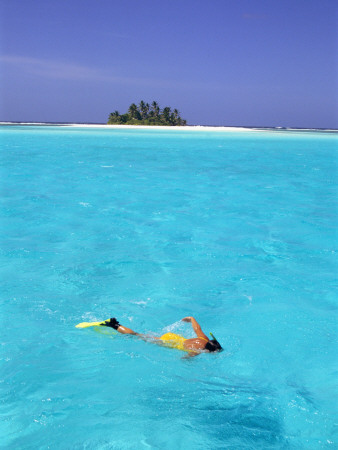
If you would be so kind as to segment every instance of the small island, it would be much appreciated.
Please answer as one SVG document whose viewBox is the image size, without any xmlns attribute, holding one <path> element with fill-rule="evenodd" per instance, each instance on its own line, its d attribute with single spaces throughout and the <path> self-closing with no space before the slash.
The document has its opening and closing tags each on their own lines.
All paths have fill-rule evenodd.
<svg viewBox="0 0 338 450">
<path fill-rule="evenodd" d="M 158 103 L 154 100 L 150 105 L 142 100 L 138 106 L 134 103 L 131 104 L 126 114 L 120 114 L 117 110 L 110 114 L 107 123 L 111 125 L 128 125 L 171 126 L 184 126 L 187 124 L 186 120 L 182 119 L 178 110 L 176 109 L 171 110 L 171 107 L 165 107 L 161 110 Z"/>
</svg>

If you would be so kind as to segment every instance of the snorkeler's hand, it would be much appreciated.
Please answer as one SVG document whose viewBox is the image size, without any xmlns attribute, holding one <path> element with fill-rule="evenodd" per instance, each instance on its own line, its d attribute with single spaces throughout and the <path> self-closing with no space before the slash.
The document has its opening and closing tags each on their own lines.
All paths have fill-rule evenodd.
<svg viewBox="0 0 338 450">
<path fill-rule="evenodd" d="M 186 322 L 190 322 L 198 338 L 202 338 L 206 340 L 207 341 L 209 341 L 208 337 L 205 335 L 201 328 L 201 327 L 194 317 L 189 316 L 182 319 L 182 321 Z"/>
</svg>

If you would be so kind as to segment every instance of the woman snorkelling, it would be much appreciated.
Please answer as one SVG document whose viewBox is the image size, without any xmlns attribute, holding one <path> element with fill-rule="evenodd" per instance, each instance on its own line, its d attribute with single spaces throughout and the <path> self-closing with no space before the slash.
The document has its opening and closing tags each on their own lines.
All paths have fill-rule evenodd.
<svg viewBox="0 0 338 450">
<path fill-rule="evenodd" d="M 167 333 L 159 337 L 148 336 L 143 334 L 138 333 L 129 328 L 122 325 L 114 318 L 108 320 L 100 323 L 100 326 L 112 327 L 120 333 L 125 334 L 135 335 L 147 341 L 151 340 L 155 343 L 180 350 L 186 351 L 192 354 L 197 354 L 203 351 L 214 352 L 222 350 L 222 347 L 215 337 L 210 333 L 212 339 L 209 339 L 206 334 L 202 331 L 201 327 L 195 318 L 189 316 L 182 319 L 185 322 L 190 322 L 197 337 L 188 339 L 173 333 Z"/>
</svg>

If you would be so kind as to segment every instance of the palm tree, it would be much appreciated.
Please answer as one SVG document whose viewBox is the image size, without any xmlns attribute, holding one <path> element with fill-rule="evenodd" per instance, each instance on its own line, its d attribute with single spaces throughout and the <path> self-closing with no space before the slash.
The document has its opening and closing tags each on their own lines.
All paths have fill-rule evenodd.
<svg viewBox="0 0 338 450">
<path fill-rule="evenodd" d="M 180 119 L 181 121 L 179 111 L 176 109 L 174 109 L 172 115 L 171 114 L 172 120 L 173 125 L 179 125 L 180 123 Z"/>
<path fill-rule="evenodd" d="M 115 123 L 119 121 L 120 117 L 120 115 L 118 111 L 116 109 L 114 112 L 109 115 L 108 123 Z"/>
<path fill-rule="evenodd" d="M 141 99 L 139 106 L 139 110 L 141 114 L 142 118 L 143 118 L 144 114 L 145 102 L 142 100 Z"/>
<path fill-rule="evenodd" d="M 143 100 L 140 101 L 139 107 L 142 119 L 146 119 L 148 117 L 149 105 L 150 104 L 146 104 Z"/>
<path fill-rule="evenodd" d="M 163 119 L 167 122 L 171 121 L 170 120 L 171 108 L 169 107 L 165 107 L 164 109 L 163 107 L 162 115 Z"/>
<path fill-rule="evenodd" d="M 160 113 L 160 109 L 159 104 L 155 101 L 152 102 L 152 107 L 154 112 L 154 116 L 157 118 L 158 118 Z"/>
<path fill-rule="evenodd" d="M 138 114 L 138 110 L 136 104 L 134 103 L 132 103 L 129 108 L 128 111 L 129 114 L 132 119 L 137 119 Z"/>
<path fill-rule="evenodd" d="M 177 121 L 175 117 L 175 114 L 173 113 L 170 114 L 170 118 L 169 120 L 171 125 L 177 125 Z"/>
</svg>

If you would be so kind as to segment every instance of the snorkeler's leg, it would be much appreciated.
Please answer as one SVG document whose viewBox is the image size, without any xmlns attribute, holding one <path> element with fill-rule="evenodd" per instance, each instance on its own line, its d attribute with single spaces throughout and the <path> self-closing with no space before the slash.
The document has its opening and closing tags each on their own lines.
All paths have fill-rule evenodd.
<svg viewBox="0 0 338 450">
<path fill-rule="evenodd" d="M 118 332 L 122 334 L 127 334 L 134 335 L 143 340 L 148 342 L 152 342 L 157 344 L 161 344 L 160 338 L 152 335 L 142 334 L 136 332 L 129 328 L 120 325 L 117 329 Z"/>
<path fill-rule="evenodd" d="M 118 332 L 122 334 L 127 334 L 136 335 L 140 335 L 131 329 L 122 325 L 119 325 L 117 329 Z"/>
<path fill-rule="evenodd" d="M 119 325 L 119 326 L 117 329 L 118 332 L 122 334 L 128 334 L 137 336 L 139 338 L 148 342 L 151 342 L 160 344 L 162 342 L 158 340 L 161 338 L 150 335 L 142 334 L 138 333 L 127 327 L 125 327 L 121 325 Z"/>
<path fill-rule="evenodd" d="M 128 334 L 137 335 L 139 334 L 133 331 L 133 330 L 120 324 L 116 319 L 117 318 L 112 318 L 108 320 L 102 323 L 101 322 L 101 326 L 105 326 L 113 328 L 122 334 Z"/>
<path fill-rule="evenodd" d="M 117 318 L 112 318 L 107 321 L 101 324 L 101 326 L 105 326 L 113 328 L 122 334 L 126 334 L 135 335 L 144 340 L 151 341 L 155 341 L 160 339 L 160 338 L 143 334 L 138 333 L 131 329 L 120 324 L 116 319 Z"/>
<path fill-rule="evenodd" d="M 117 329 L 118 332 L 122 334 L 129 334 L 134 335 L 146 341 L 150 342 L 159 343 L 160 338 L 152 335 L 142 334 L 136 332 L 129 328 L 120 325 Z"/>
</svg>

